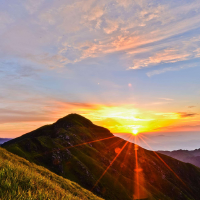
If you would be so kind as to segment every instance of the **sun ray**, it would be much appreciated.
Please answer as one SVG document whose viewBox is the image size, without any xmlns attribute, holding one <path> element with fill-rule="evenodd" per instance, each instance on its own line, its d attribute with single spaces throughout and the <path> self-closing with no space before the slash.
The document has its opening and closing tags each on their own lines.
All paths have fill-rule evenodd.
<svg viewBox="0 0 200 200">
<path fill-rule="evenodd" d="M 71 148 L 80 146 L 92 143 L 101 141 L 114 138 L 117 136 L 110 136 L 112 137 L 104 138 L 100 139 L 86 142 L 79 144 L 78 144 L 71 146 L 60 149 L 61 150 L 70 149 Z M 110 145 L 109 148 L 111 148 L 120 143 L 124 141 L 123 139 L 119 138 L 118 141 L 115 142 Z"/>
<path fill-rule="evenodd" d="M 98 183 L 108 170 L 112 165 L 117 158 L 126 146 L 129 142 L 127 141 L 120 150 L 110 164 L 106 169 L 101 176 L 96 182 L 92 189 L 91 190 L 92 192 L 93 190 L 97 185 Z"/>
<path fill-rule="evenodd" d="M 72 148 L 77 147 L 88 144 L 101 141 L 113 138 L 116 136 L 113 136 L 109 137 L 100 139 L 87 142 L 81 143 L 82 144 L 77 144 L 75 145 L 62 148 L 58 149 L 61 151 Z M 55 151 L 58 151 L 56 150 L 52 150 L 54 151 L 49 151 L 42 154 L 45 154 L 46 155 Z"/>
<path fill-rule="evenodd" d="M 113 143 L 109 146 L 109 149 L 114 147 L 114 146 L 118 145 L 123 142 L 123 139 L 119 138 L 119 140 Z"/>
<path fill-rule="evenodd" d="M 137 143 L 138 143 L 137 140 L 139 138 L 135 137 L 135 144 L 134 148 L 135 154 L 135 161 L 134 178 L 134 190 L 133 199 L 146 199 L 148 197 L 147 193 L 144 188 L 145 184 L 144 173 L 143 175 L 143 170 L 140 166 L 138 160 L 138 151 L 139 149 Z"/>
<path fill-rule="evenodd" d="M 130 152 L 132 143 L 129 143 L 128 148 L 126 152 L 124 157 L 123 161 L 124 163 L 127 157 L 129 152 Z M 131 137 L 130 140 L 132 137 L 131 135 Z"/>
<path fill-rule="evenodd" d="M 135 137 L 135 144 L 134 148 L 135 152 L 135 161 L 136 163 L 134 171 L 136 172 L 135 175 L 136 173 L 136 178 L 135 182 L 136 180 L 136 185 L 134 185 L 134 199 L 138 198 L 139 196 L 140 198 L 139 185 L 139 178 L 137 170 L 138 170 L 138 159 L 137 155 L 138 157 L 137 152 L 138 148 L 137 143 L 137 137 Z"/>
<path fill-rule="evenodd" d="M 80 144 L 75 145 L 64 148 L 67 149 L 80 146 L 92 143 L 104 140 L 110 139 L 116 137 L 114 136 L 106 138 L 105 138 L 91 141 L 82 143 Z"/>
<path fill-rule="evenodd" d="M 144 140 L 145 139 L 142 139 L 141 135 L 140 137 L 141 139 L 153 152 L 164 164 L 179 180 L 187 189 L 189 189 L 182 179 L 177 175 L 165 161 L 151 148 Z"/>
<path fill-rule="evenodd" d="M 128 156 L 131 151 L 131 148 L 132 144 L 133 143 L 129 142 L 128 147 L 125 153 L 125 155 L 122 162 L 121 161 L 119 172 L 121 172 L 125 165 L 123 164 L 125 163 Z M 116 183 L 118 179 L 120 174 L 118 173 L 116 177 L 115 183 Z M 130 138 L 133 137 L 132 135 Z"/>
<path fill-rule="evenodd" d="M 141 136 L 146 139 L 152 142 L 154 141 L 143 134 L 139 134 L 141 135 L 139 137 Z M 141 138 L 139 138 L 139 139 L 140 139 Z"/>
</svg>

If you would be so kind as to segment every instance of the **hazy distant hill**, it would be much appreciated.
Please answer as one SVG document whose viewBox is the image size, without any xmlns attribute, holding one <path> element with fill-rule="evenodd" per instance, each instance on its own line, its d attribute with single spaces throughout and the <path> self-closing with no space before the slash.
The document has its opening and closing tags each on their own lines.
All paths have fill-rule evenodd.
<svg viewBox="0 0 200 200">
<path fill-rule="evenodd" d="M 187 164 L 165 155 L 146 150 L 122 139 L 114 136 L 107 129 L 95 125 L 87 119 L 77 114 L 70 114 L 54 123 L 54 124 L 44 126 L 36 130 L 3 144 L 4 148 L 29 160 L 43 166 L 56 173 L 66 178 L 78 183 L 83 187 L 92 190 L 93 192 L 106 199 L 119 200 L 148 199 L 177 200 L 199 200 L 200 188 L 200 169 L 190 164 Z M 98 142 L 86 143 L 98 140 Z"/>
<path fill-rule="evenodd" d="M 38 166 L 35 164 L 28 161 L 9 152 L 2 148 L 0 148 L 0 200 L 15 200 L 19 199 L 32 200 L 50 200 L 48 199 L 57 200 L 65 200 L 63 199 L 72 200 L 83 200 L 81 199 L 90 200 L 102 200 L 90 192 L 82 188 L 77 184 L 61 177 L 51 172 L 43 167 Z"/>
<path fill-rule="evenodd" d="M 170 156 L 184 162 L 189 163 L 190 163 L 197 166 L 198 167 L 200 167 L 200 149 L 196 149 L 194 150 L 190 150 L 192 151 L 187 150 L 183 150 L 167 151 L 157 151 L 159 152 L 166 155 Z"/>
<path fill-rule="evenodd" d="M 0 145 L 3 144 L 3 143 L 8 141 L 12 139 L 10 138 L 0 138 Z"/>
</svg>

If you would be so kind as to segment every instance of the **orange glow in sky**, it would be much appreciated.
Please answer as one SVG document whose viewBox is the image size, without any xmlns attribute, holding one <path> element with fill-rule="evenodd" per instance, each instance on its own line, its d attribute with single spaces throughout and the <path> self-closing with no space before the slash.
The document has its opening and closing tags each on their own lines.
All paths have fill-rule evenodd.
<svg viewBox="0 0 200 200">
<path fill-rule="evenodd" d="M 89 119 L 95 124 L 108 128 L 112 133 L 131 133 L 136 134 L 144 132 L 168 131 L 172 131 L 178 127 L 182 127 L 187 124 L 194 124 L 197 122 L 194 120 L 200 116 L 195 116 L 192 118 L 186 113 L 182 112 L 178 113 L 174 111 L 168 111 L 163 112 L 155 109 L 151 111 L 142 109 L 138 106 L 133 104 L 107 105 L 95 104 L 90 105 L 81 105 L 75 108 L 75 112 L 84 116 Z M 57 112 L 58 118 L 65 115 L 68 110 L 69 113 L 69 108 L 67 104 L 61 104 L 61 109 Z M 74 112 L 74 110 L 71 111 Z"/>
<path fill-rule="evenodd" d="M 171 132 L 175 130 L 180 129 L 184 130 L 186 125 L 189 127 L 195 127 L 195 125 L 198 121 L 199 116 L 191 116 L 186 113 L 182 112 L 177 113 L 172 111 L 170 112 L 156 111 L 155 109 L 152 111 L 141 109 L 140 107 L 133 104 L 108 105 L 98 104 L 71 103 L 70 103 L 54 102 L 55 108 L 50 115 L 45 115 L 45 118 L 43 120 L 33 121 L 26 121 L 18 122 L 16 119 L 16 122 L 1 124 L 0 130 L 2 133 L 1 137 L 16 137 L 31 131 L 44 125 L 53 123 L 59 119 L 71 113 L 76 113 L 82 115 L 91 120 L 95 124 L 102 126 L 109 129 L 113 133 L 131 133 L 135 135 L 139 133 L 149 132 L 166 131 Z M 50 112 L 47 108 L 46 112 Z"/>
</svg>

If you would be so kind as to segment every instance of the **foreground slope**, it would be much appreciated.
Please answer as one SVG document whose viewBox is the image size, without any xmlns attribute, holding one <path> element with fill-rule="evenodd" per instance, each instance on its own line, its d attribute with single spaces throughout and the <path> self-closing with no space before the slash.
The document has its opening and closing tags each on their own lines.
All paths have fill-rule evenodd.
<svg viewBox="0 0 200 200">
<path fill-rule="evenodd" d="M 181 150 L 169 151 L 158 151 L 158 152 L 169 156 L 184 162 L 189 163 L 190 163 L 197 166 L 198 167 L 200 167 L 200 149 L 190 150 L 192 151 L 187 150 L 183 150 L 179 149 Z"/>
<path fill-rule="evenodd" d="M 9 152 L 4 149 L 0 148 L 0 199 L 38 199 L 53 199 L 58 200 L 65 199 L 74 200 L 85 199 L 92 200 L 101 199 L 94 195 L 90 192 L 82 188 L 77 184 L 61 177 L 57 175 L 42 167 L 37 166 L 37 165 L 30 162 Z"/>
<path fill-rule="evenodd" d="M 112 135 L 109 130 L 95 125 L 87 119 L 77 114 L 71 114 L 54 123 L 54 124 L 44 126 L 36 130 L 1 145 L 8 150 L 31 161 L 43 166 L 56 173 L 62 176 L 78 183 L 83 187 L 92 191 L 105 199 L 120 200 L 145 199 L 162 199 L 185 200 L 189 199 L 198 200 L 200 192 L 200 169 L 190 164 L 184 163 L 165 155 L 155 153 L 144 149 L 122 139 Z"/>
</svg>

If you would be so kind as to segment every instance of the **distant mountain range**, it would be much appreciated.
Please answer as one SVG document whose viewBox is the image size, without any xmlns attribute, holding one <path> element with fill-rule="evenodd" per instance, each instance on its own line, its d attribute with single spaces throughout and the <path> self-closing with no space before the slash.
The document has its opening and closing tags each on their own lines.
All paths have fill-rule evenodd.
<svg viewBox="0 0 200 200">
<path fill-rule="evenodd" d="M 131 200 L 136 199 L 161 200 L 199 200 L 200 192 L 200 168 L 194 166 L 180 161 L 165 155 L 144 149 L 132 143 L 126 141 L 113 135 L 108 129 L 95 125 L 89 120 L 77 114 L 70 114 L 54 123 L 40 128 L 15 139 L 8 141 L 1 146 L 11 152 L 39 165 L 44 167 L 61 176 L 77 183 L 101 197 L 110 200 Z"/>
<path fill-rule="evenodd" d="M 158 152 L 169 156 L 184 162 L 189 163 L 190 163 L 197 166 L 198 167 L 200 167 L 200 149 L 197 149 L 193 150 L 190 151 L 188 150 L 183 150 L 167 151 L 158 151 Z"/>
<path fill-rule="evenodd" d="M 10 138 L 0 138 L 0 145 L 3 144 L 3 143 L 8 141 L 12 139 Z"/>
</svg>

